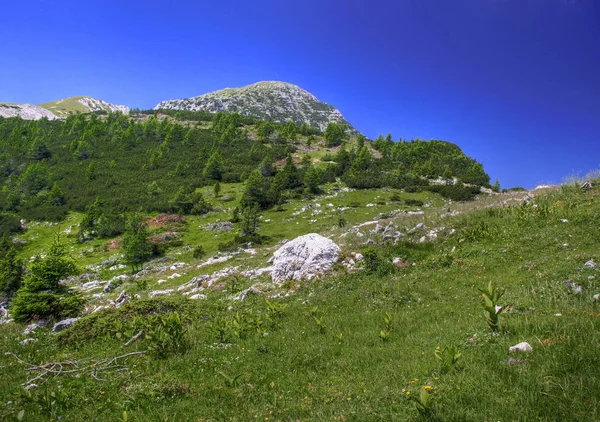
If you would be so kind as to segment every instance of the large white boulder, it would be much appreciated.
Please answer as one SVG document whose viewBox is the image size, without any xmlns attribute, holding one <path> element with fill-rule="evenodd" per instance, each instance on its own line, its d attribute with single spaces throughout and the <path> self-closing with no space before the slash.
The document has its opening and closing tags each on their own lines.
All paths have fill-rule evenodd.
<svg viewBox="0 0 600 422">
<path fill-rule="evenodd" d="M 281 283 L 287 280 L 294 280 L 309 279 L 328 271 L 332 268 L 333 264 L 337 262 L 340 250 L 339 246 L 329 239 L 313 232 L 299 237 L 286 243 L 275 252 L 272 258 L 273 267 L 272 276 L 272 280 L 277 283 Z"/>
</svg>

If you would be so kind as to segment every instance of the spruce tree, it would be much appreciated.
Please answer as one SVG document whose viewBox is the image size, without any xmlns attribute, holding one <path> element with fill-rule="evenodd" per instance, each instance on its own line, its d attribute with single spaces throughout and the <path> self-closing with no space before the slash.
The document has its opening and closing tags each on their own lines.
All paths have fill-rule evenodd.
<svg viewBox="0 0 600 422">
<path fill-rule="evenodd" d="M 77 269 L 72 259 L 67 257 L 65 246 L 57 238 L 49 249 L 45 257 L 37 257 L 33 263 L 21 289 L 19 289 L 11 304 L 12 316 L 17 322 L 25 322 L 35 318 L 61 318 L 74 316 L 78 314 L 83 304 L 83 299 L 65 286 L 58 282 L 75 273 Z"/>
</svg>

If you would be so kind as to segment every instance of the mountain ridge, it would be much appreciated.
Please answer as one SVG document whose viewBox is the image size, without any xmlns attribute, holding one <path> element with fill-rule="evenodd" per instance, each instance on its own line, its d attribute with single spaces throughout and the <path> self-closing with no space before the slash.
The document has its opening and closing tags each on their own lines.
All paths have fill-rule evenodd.
<svg viewBox="0 0 600 422">
<path fill-rule="evenodd" d="M 100 111 L 129 113 L 130 109 L 128 106 L 114 104 L 88 96 L 73 96 L 40 104 L 39 106 L 44 108 L 50 111 L 59 117 L 66 117 L 73 114 L 80 113 L 86 113 Z"/>
</svg>

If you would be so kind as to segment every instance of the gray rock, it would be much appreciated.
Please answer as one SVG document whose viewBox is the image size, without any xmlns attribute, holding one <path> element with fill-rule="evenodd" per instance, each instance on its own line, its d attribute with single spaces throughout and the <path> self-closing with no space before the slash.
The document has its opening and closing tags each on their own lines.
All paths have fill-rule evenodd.
<svg viewBox="0 0 600 422">
<path fill-rule="evenodd" d="M 25 345 L 36 342 L 39 340 L 36 338 L 26 338 L 20 342 L 21 345 Z"/>
<path fill-rule="evenodd" d="M 244 300 L 251 294 L 262 294 L 263 292 L 259 289 L 254 286 L 251 286 L 251 287 L 245 290 L 244 290 L 238 295 L 237 300 Z"/>
<path fill-rule="evenodd" d="M 566 281 L 562 282 L 574 292 L 572 293 L 579 294 L 583 292 L 583 287 L 580 285 L 569 280 L 565 280 Z"/>
<path fill-rule="evenodd" d="M 207 230 L 216 231 L 232 231 L 233 229 L 233 223 L 228 221 L 226 222 L 218 222 L 210 224 L 207 226 Z"/>
<path fill-rule="evenodd" d="M 595 263 L 593 259 L 591 259 L 585 263 L 584 266 L 585 268 L 592 269 L 596 268 L 597 264 Z"/>
<path fill-rule="evenodd" d="M 53 326 L 52 331 L 53 332 L 58 332 L 70 327 L 71 326 L 80 319 L 78 318 L 67 318 L 69 319 L 62 320 L 58 322 Z"/>
<path fill-rule="evenodd" d="M 297 238 L 285 244 L 276 251 L 273 256 L 273 263 L 272 280 L 277 283 L 281 283 L 287 280 L 293 280 L 310 279 L 330 270 L 339 257 L 340 250 L 339 246 L 329 239 L 315 233 L 311 233 Z"/>
<path fill-rule="evenodd" d="M 47 326 L 47 324 L 46 320 L 40 320 L 28 325 L 25 330 L 24 329 L 23 335 L 28 335 L 35 331 L 38 327 L 43 327 Z"/>
</svg>

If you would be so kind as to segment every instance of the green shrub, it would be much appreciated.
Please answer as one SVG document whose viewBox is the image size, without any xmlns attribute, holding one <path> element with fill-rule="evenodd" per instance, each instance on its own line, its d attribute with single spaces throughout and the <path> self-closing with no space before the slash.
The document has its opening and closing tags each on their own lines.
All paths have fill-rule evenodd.
<svg viewBox="0 0 600 422">
<path fill-rule="evenodd" d="M 405 200 L 405 204 L 408 206 L 415 206 L 420 207 L 424 205 L 424 202 L 420 200 L 410 198 Z"/>
<path fill-rule="evenodd" d="M 367 273 L 372 274 L 377 274 L 382 275 L 391 273 L 394 269 L 393 264 L 380 256 L 377 249 L 371 246 L 366 248 L 362 251 L 363 257 L 363 267 Z"/>
<path fill-rule="evenodd" d="M 193 258 L 198 259 L 202 258 L 205 254 L 206 253 L 202 245 L 200 245 L 193 248 Z"/>
</svg>

